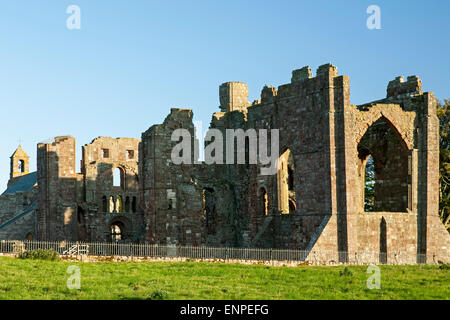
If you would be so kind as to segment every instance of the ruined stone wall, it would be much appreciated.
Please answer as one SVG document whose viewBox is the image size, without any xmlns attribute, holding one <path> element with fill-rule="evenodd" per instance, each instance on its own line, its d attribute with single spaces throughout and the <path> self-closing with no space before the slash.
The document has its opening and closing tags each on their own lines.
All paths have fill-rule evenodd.
<svg viewBox="0 0 450 320">
<path fill-rule="evenodd" d="M 139 205 L 139 180 L 138 176 L 139 140 L 128 138 L 119 138 L 99 137 L 90 144 L 83 146 L 83 158 L 81 162 L 81 173 L 75 173 L 75 139 L 71 137 L 57 137 L 51 142 L 38 144 L 39 225 L 39 240 L 102 241 L 111 241 L 111 227 L 114 223 L 120 227 L 118 239 L 122 241 L 129 241 L 138 242 L 143 240 L 144 226 L 143 213 Z M 115 186 L 113 182 L 113 170 L 118 170 L 119 185 Z"/>
<path fill-rule="evenodd" d="M 436 252 L 447 254 L 449 237 L 437 216 L 438 130 L 434 96 L 421 92 L 421 81 L 417 77 L 399 78 L 389 83 L 387 98 L 360 106 L 350 105 L 349 77 L 339 76 L 334 65 L 328 64 L 319 67 L 314 78 L 309 67 L 294 70 L 291 83 L 275 88 L 267 86 L 262 90 L 261 98 L 251 105 L 247 103 L 248 91 L 243 83 L 226 83 L 220 86 L 221 111 L 213 114 L 210 128 L 219 129 L 226 138 L 226 129 L 280 129 L 280 154 L 288 150 L 292 158 L 290 166 L 293 176 L 260 175 L 260 165 L 250 164 L 178 165 L 171 163 L 170 154 L 175 143 L 169 140 L 175 128 L 186 128 L 192 131 L 192 111 L 174 109 L 162 125 L 154 126 L 142 135 L 141 164 L 141 195 L 148 223 L 147 240 L 155 243 L 190 244 L 204 244 L 216 246 L 247 246 L 285 248 L 333 252 L 355 252 L 377 249 L 382 253 L 403 252 L 429 253 Z M 375 212 L 364 212 L 364 171 L 369 154 L 375 159 Z M 280 185 L 290 178 L 293 190 L 283 193 L 289 199 L 288 208 L 280 203 Z M 185 240 L 184 234 L 195 229 L 197 241 Z M 224 162 L 226 158 L 226 140 L 224 140 Z M 336 259 L 347 259 L 344 254 Z"/>
<path fill-rule="evenodd" d="M 417 214 L 409 212 L 369 212 L 357 215 L 357 241 L 356 252 L 368 252 L 366 251 L 393 253 L 406 253 L 414 256 L 417 252 Z M 386 248 L 382 250 L 384 241 Z"/>
<path fill-rule="evenodd" d="M 77 178 L 75 164 L 75 139 L 70 136 L 60 136 L 51 141 L 38 144 L 37 159 L 37 164 L 39 196 L 38 239 L 50 241 L 61 240 L 77 240 L 78 227 L 77 226 L 77 200 L 76 188 Z"/>
<path fill-rule="evenodd" d="M 219 93 L 221 106 L 221 112 L 228 112 L 236 110 L 240 110 L 245 112 L 245 109 L 249 106 L 248 97 L 248 88 L 246 84 L 241 82 L 228 82 L 221 85 L 219 89 Z"/>
<path fill-rule="evenodd" d="M 345 169 L 348 188 L 345 192 L 347 201 L 348 229 L 348 251 L 372 249 L 380 245 L 379 238 L 384 231 L 386 252 L 415 252 L 421 254 L 439 254 L 444 260 L 450 258 L 449 251 L 450 239 L 438 216 L 438 131 L 439 127 L 436 112 L 436 101 L 432 93 L 422 93 L 421 82 L 416 76 L 411 76 L 406 83 L 401 76 L 388 84 L 387 98 L 360 106 L 349 106 L 344 116 L 345 134 L 345 150 L 346 154 Z M 360 178 L 362 174 L 361 161 L 361 150 L 357 149 L 363 144 L 379 159 L 375 162 L 375 179 L 379 186 L 375 185 L 375 211 L 381 211 L 377 213 L 364 212 L 363 200 L 364 180 Z M 380 121 L 384 122 L 384 127 L 389 127 L 390 133 L 382 137 L 378 129 Z M 384 219 L 385 231 L 381 230 L 379 216 Z M 377 161 L 379 169 L 377 173 Z"/>
<path fill-rule="evenodd" d="M 196 185 L 193 162 L 194 156 L 194 128 L 192 122 L 192 111 L 183 109 L 172 109 L 163 124 L 153 126 L 142 134 L 142 142 L 139 150 L 141 157 L 139 169 L 141 173 L 140 186 L 142 206 L 145 212 L 145 217 L 147 224 L 145 240 L 156 244 L 174 244 L 197 245 L 204 243 L 202 230 L 203 222 L 202 196 L 201 191 Z M 190 164 L 172 165 L 171 152 L 178 141 L 171 141 L 172 132 L 180 127 L 189 130 L 192 138 Z"/>
<path fill-rule="evenodd" d="M 38 200 L 38 240 L 114 241 L 116 235 L 111 228 L 120 227 L 120 241 L 175 245 L 283 248 L 336 254 L 336 261 L 346 262 L 356 252 L 379 251 L 381 255 L 392 257 L 392 253 L 425 254 L 444 261 L 450 260 L 450 238 L 438 217 L 438 184 L 439 126 L 436 114 L 436 100 L 432 93 L 422 93 L 420 79 L 415 76 L 408 77 L 406 83 L 401 76 L 389 83 L 386 98 L 359 106 L 351 105 L 349 80 L 347 76 L 339 76 L 335 66 L 326 64 L 319 67 L 314 78 L 309 67 L 294 70 L 290 83 L 278 87 L 264 86 L 259 100 L 249 104 L 247 86 L 241 82 L 226 82 L 219 87 L 220 111 L 213 114 L 210 127 L 220 131 L 224 139 L 222 163 L 210 164 L 198 161 L 198 141 L 195 136 L 192 110 L 173 108 L 162 124 L 154 125 L 142 134 L 142 139 L 99 137 L 83 147 L 81 173 L 75 173 L 75 139 L 69 136 L 57 137 L 52 141 L 38 144 L 38 187 L 33 193 Z M 245 147 L 245 163 L 238 163 L 237 140 L 228 134 L 227 129 L 240 129 L 248 135 L 248 129 L 278 129 L 280 138 L 278 168 L 272 175 L 261 175 L 262 164 L 251 164 L 248 141 L 241 141 Z M 23 210 L 24 195 L 0 197 L 0 224 Z M 365 171 L 369 157 L 373 158 L 375 167 L 374 204 L 370 213 L 365 210 Z M 27 218 L 17 222 L 6 237 L 21 235 L 32 226 L 32 213 Z M 189 136 L 171 140 L 177 129 L 187 129 Z M 189 161 L 175 164 L 172 152 Z M 119 171 L 120 183 L 114 186 L 114 170 Z M 188 141 L 189 147 L 181 152 L 176 148 Z M 267 149 L 272 151 L 270 130 Z M 234 164 L 225 163 L 228 157 L 234 157 Z M 234 151 L 226 149 L 232 139 Z"/>
<path fill-rule="evenodd" d="M 304 249 L 312 246 L 316 240 L 315 232 L 321 233 L 325 223 L 330 221 L 332 214 L 337 214 L 337 209 L 331 205 L 336 201 L 331 181 L 333 177 L 333 131 L 334 127 L 333 116 L 335 105 L 343 105 L 346 93 L 334 88 L 333 81 L 339 81 L 336 68 L 329 64 L 319 67 L 316 77 L 313 78 L 309 66 L 293 72 L 291 84 L 281 85 L 278 89 L 266 86 L 261 93 L 261 99 L 248 108 L 246 128 L 267 129 L 280 129 L 280 155 L 289 149 L 292 159 L 294 197 L 288 196 L 293 203 L 287 212 L 279 212 L 284 206 L 278 203 L 280 182 L 277 176 L 261 176 L 258 167 L 250 169 L 249 188 L 246 194 L 250 219 L 250 243 L 256 246 Z M 262 187 L 268 194 L 269 216 L 263 216 L 257 195 Z M 323 248 L 337 250 L 336 227 L 327 237 L 327 243 L 322 244 Z"/>
<path fill-rule="evenodd" d="M 311 235 L 331 213 L 330 193 L 329 160 L 330 156 L 329 111 L 330 79 L 337 75 L 334 67 L 327 65 L 320 68 L 316 78 L 311 78 L 309 69 L 303 69 L 304 75 L 296 73 L 293 77 L 293 83 L 280 87 L 280 93 L 273 87 L 264 87 L 260 101 L 248 108 L 237 108 L 229 103 L 233 97 L 225 98 L 221 90 L 221 109 L 231 111 L 214 113 L 210 128 L 221 130 L 226 138 L 226 129 L 281 129 L 281 150 L 291 149 L 295 170 L 294 179 L 295 193 L 298 197 L 292 217 L 282 218 L 278 216 L 277 185 L 276 176 L 261 176 L 258 165 L 240 164 L 229 165 L 225 164 L 195 166 L 195 182 L 200 189 L 208 188 L 213 190 L 215 205 L 215 229 L 220 231 L 217 237 L 203 230 L 204 237 L 209 245 L 253 246 L 259 245 L 286 248 L 307 248 Z M 163 210 L 168 187 L 167 176 L 161 176 L 167 186 L 160 191 L 159 168 L 167 168 L 176 172 L 189 182 L 187 166 L 178 167 L 170 164 L 170 151 L 174 144 L 168 142 L 171 133 L 177 126 L 169 127 L 167 118 L 163 126 L 155 126 L 143 135 L 142 142 L 148 152 L 143 157 L 143 166 L 142 173 L 145 184 L 143 190 L 147 208 L 158 205 L 159 209 L 151 208 L 154 212 Z M 260 211 L 261 205 L 257 203 L 258 193 L 262 187 L 267 194 L 267 216 Z M 191 200 L 191 206 L 198 207 L 202 202 L 196 203 L 194 196 Z M 173 118 L 180 113 L 173 109 L 168 119 Z M 193 124 L 189 120 L 182 126 L 187 128 Z M 220 87 L 231 88 L 234 84 L 225 84 Z M 164 219 L 167 227 L 171 223 Z M 227 152 L 224 146 L 224 160 Z M 199 192 L 192 189 L 193 194 Z M 165 226 L 162 222 L 160 229 Z"/>
<path fill-rule="evenodd" d="M 34 187 L 32 190 L 24 192 L 19 192 L 12 194 L 5 194 L 0 196 L 0 226 L 17 216 L 21 214 L 31 206 L 37 199 L 37 187 Z M 10 224 L 0 229 L 0 239 L 5 240 L 25 240 L 27 236 L 32 237 L 36 240 L 37 226 L 37 210 L 32 210 L 34 211 Z"/>
<path fill-rule="evenodd" d="M 289 248 L 306 249 L 314 243 L 314 232 L 323 227 L 321 222 L 329 220 L 331 215 L 336 213 L 336 209 L 333 210 L 332 169 L 331 157 L 332 147 L 332 113 L 334 109 L 334 97 L 333 83 L 338 75 L 335 67 L 331 65 L 324 65 L 318 68 L 316 77 L 312 77 L 309 66 L 293 72 L 291 83 L 279 87 L 276 96 L 274 117 L 275 127 L 280 130 L 280 154 L 289 149 L 292 155 L 295 169 L 294 178 L 296 210 L 290 213 L 289 217 L 279 216 L 274 216 L 274 247 Z M 322 249 L 336 249 L 335 227 L 331 234 L 327 237 L 328 243 L 322 245 Z M 265 97 L 263 89 L 262 104 L 275 98 Z"/>
<path fill-rule="evenodd" d="M 83 147 L 83 156 L 81 168 L 84 186 L 82 203 L 79 207 L 81 230 L 86 234 L 80 234 L 80 238 L 92 239 L 90 241 L 110 241 L 110 226 L 117 222 L 123 226 L 122 235 L 124 240 L 135 241 L 142 239 L 144 226 L 143 213 L 139 205 L 139 174 L 138 170 L 139 152 L 139 140 L 132 138 L 121 138 L 99 137 Z M 114 186 L 114 173 L 116 169 L 120 182 Z"/>
</svg>

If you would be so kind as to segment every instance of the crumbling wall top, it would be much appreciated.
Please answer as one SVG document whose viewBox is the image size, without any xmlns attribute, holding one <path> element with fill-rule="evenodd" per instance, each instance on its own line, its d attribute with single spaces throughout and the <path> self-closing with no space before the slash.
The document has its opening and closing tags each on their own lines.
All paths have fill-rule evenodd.
<svg viewBox="0 0 450 320">
<path fill-rule="evenodd" d="M 250 104 L 248 100 L 248 94 L 249 96 L 248 88 L 246 84 L 242 82 L 226 82 L 219 87 L 220 105 L 222 112 L 228 112 L 236 110 L 240 110 L 245 111 Z"/>
<path fill-rule="evenodd" d="M 271 86 L 267 86 L 267 85 L 262 89 L 261 96 L 261 103 L 269 103 L 274 101 L 277 95 L 277 89 Z"/>
<path fill-rule="evenodd" d="M 400 95 L 409 94 L 422 94 L 422 82 L 420 78 L 414 75 L 412 76 L 408 76 L 406 82 L 404 81 L 404 77 L 402 76 L 397 77 L 393 80 L 389 82 L 387 89 L 387 98 L 392 97 Z"/>
<path fill-rule="evenodd" d="M 66 135 L 62 136 L 57 136 L 53 138 L 43 141 L 38 143 L 38 145 L 54 145 L 58 144 L 63 141 L 70 139 L 76 140 L 75 139 L 75 138 L 70 135 Z"/>
<path fill-rule="evenodd" d="M 309 66 L 304 66 L 306 67 L 292 71 L 291 83 L 298 82 L 308 79 L 312 78 L 312 74 L 311 69 Z"/>
</svg>

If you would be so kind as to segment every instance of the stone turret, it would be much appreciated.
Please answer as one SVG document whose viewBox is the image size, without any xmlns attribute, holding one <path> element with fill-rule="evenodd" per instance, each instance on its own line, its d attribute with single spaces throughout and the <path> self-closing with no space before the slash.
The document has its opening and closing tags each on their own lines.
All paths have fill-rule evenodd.
<svg viewBox="0 0 450 320">
<path fill-rule="evenodd" d="M 250 104 L 248 101 L 248 88 L 246 84 L 242 82 L 226 82 L 221 85 L 219 89 L 220 99 L 220 106 L 222 112 L 228 112 L 236 110 L 240 110 L 244 111 Z"/>
</svg>

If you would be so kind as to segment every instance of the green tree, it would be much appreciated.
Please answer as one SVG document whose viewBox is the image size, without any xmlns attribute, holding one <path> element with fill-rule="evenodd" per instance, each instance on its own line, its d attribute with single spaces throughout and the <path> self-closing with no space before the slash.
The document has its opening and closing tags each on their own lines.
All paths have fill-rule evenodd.
<svg viewBox="0 0 450 320">
<path fill-rule="evenodd" d="M 364 209 L 366 212 L 370 212 L 374 211 L 374 189 L 375 181 L 374 168 L 374 164 L 372 156 L 369 156 L 369 158 L 367 161 L 365 169 L 364 201 Z"/>
<path fill-rule="evenodd" d="M 439 101 L 437 109 L 437 114 L 439 119 L 440 131 L 440 135 L 439 174 L 440 191 L 439 210 L 439 215 L 446 228 L 450 233 L 450 160 L 450 100 L 445 99 L 443 103 Z"/>
</svg>

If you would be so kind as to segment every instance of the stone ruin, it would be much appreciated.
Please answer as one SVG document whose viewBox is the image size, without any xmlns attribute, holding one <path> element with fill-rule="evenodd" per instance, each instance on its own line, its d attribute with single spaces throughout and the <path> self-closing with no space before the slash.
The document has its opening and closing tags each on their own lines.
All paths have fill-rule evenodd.
<svg viewBox="0 0 450 320">
<path fill-rule="evenodd" d="M 170 245 L 215 246 L 272 248 L 351 253 L 373 251 L 382 253 L 399 252 L 415 255 L 433 255 L 448 262 L 450 255 L 450 237 L 438 216 L 439 125 L 436 113 L 436 100 L 432 92 L 422 92 L 421 80 L 417 76 L 399 77 L 388 83 L 386 98 L 360 105 L 350 104 L 349 77 L 339 75 L 335 66 L 328 64 L 319 67 L 314 78 L 309 66 L 293 71 L 291 82 L 276 88 L 268 86 L 263 88 L 260 100 L 248 103 L 248 87 L 243 82 L 226 82 L 219 87 L 220 111 L 213 114 L 210 127 L 225 133 L 225 129 L 279 129 L 280 144 L 277 171 L 275 175 L 260 175 L 260 164 L 207 164 L 197 161 L 195 151 L 191 163 L 174 164 L 170 155 L 177 142 L 171 140 L 173 130 L 182 128 L 190 131 L 193 146 L 197 142 L 191 109 L 173 109 L 162 124 L 154 125 L 142 134 L 141 139 L 100 137 L 83 147 L 80 173 L 76 172 L 75 139 L 68 135 L 38 144 L 37 173 L 29 173 L 28 156 L 20 147 L 11 158 L 11 179 L 5 192 L 0 198 L 0 239 L 32 239 L 58 241 L 113 241 Z M 365 170 L 369 160 L 374 166 L 373 210 L 365 211 Z"/>
</svg>

